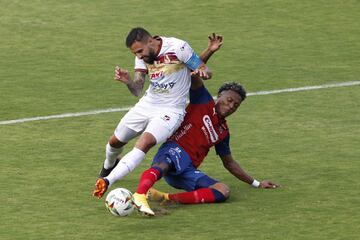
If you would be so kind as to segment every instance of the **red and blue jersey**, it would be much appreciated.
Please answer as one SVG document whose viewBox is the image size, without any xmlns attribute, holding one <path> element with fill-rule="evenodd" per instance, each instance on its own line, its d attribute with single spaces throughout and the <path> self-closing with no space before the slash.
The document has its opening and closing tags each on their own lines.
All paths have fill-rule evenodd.
<svg viewBox="0 0 360 240">
<path fill-rule="evenodd" d="M 183 122 L 176 132 L 172 135 L 171 140 L 174 141 L 184 149 L 190 156 L 193 164 L 196 168 L 200 165 L 208 153 L 210 148 L 215 145 L 217 155 L 224 156 L 230 154 L 229 140 L 230 136 L 228 127 L 225 120 L 219 116 L 217 114 L 215 110 L 215 102 L 210 94 L 204 86 L 203 86 L 195 90 L 190 90 L 190 102 L 186 109 L 186 114 Z"/>
</svg>

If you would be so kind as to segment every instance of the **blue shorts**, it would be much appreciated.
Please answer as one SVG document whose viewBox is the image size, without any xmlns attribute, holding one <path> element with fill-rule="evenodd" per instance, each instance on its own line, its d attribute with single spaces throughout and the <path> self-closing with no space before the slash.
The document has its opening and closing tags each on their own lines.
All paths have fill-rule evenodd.
<svg viewBox="0 0 360 240">
<path fill-rule="evenodd" d="M 176 143 L 172 141 L 169 141 L 162 144 L 154 158 L 152 164 L 157 163 L 165 162 L 170 166 L 169 170 L 164 178 L 168 184 L 175 188 L 182 189 L 188 191 L 192 191 L 201 188 L 206 188 L 220 181 L 218 181 L 211 178 L 202 172 L 198 170 L 193 166 L 192 161 L 190 157 L 184 149 Z"/>
</svg>

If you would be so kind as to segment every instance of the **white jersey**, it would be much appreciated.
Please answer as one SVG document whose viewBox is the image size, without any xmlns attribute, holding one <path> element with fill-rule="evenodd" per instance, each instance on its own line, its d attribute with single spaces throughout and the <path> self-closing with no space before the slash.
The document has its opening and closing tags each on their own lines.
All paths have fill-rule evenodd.
<svg viewBox="0 0 360 240">
<path fill-rule="evenodd" d="M 154 63 L 152 64 L 145 63 L 142 59 L 135 57 L 135 71 L 146 71 L 150 79 L 149 87 L 144 95 L 140 100 L 139 103 L 151 106 L 169 107 L 184 113 L 191 82 L 190 68 L 193 70 L 197 68 L 201 63 L 200 59 L 194 52 L 187 42 L 175 38 L 157 37 L 161 42 L 161 48 Z"/>
</svg>

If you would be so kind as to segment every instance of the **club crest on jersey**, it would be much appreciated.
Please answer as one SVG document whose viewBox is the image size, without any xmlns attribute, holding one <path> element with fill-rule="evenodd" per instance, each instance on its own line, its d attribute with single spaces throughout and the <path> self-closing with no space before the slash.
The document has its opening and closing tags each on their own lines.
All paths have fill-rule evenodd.
<svg viewBox="0 0 360 240">
<path fill-rule="evenodd" d="M 214 143 L 217 141 L 218 141 L 219 137 L 214 128 L 210 118 L 208 115 L 205 115 L 203 118 L 203 122 L 206 128 L 209 133 L 211 141 Z"/>
</svg>

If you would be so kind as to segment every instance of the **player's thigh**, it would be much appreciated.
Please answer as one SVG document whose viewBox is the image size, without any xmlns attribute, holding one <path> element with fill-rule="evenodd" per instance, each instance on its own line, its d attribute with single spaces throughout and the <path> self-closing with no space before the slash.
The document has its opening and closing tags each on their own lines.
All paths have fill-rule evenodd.
<svg viewBox="0 0 360 240">
<path fill-rule="evenodd" d="M 196 190 L 200 188 L 206 188 L 213 184 L 217 182 L 216 180 L 210 178 L 202 172 L 196 169 L 193 165 L 189 165 L 185 170 L 180 173 L 177 173 L 173 174 L 169 173 L 165 178 L 166 181 L 172 186 L 176 188 L 183 189 L 187 191 L 192 191 Z"/>
<path fill-rule="evenodd" d="M 144 109 L 140 107 L 136 106 L 128 111 L 125 115 L 121 120 L 116 128 L 114 132 L 114 134 L 119 141 L 123 142 L 127 142 L 139 135 L 143 132 L 147 125 L 149 120 L 149 118 Z"/>
<path fill-rule="evenodd" d="M 185 171 L 190 166 L 192 166 L 192 162 L 190 157 L 186 152 L 186 151 L 179 146 L 176 142 L 171 141 L 167 141 L 161 145 L 154 157 L 152 161 L 152 165 L 155 166 L 159 166 L 163 169 L 162 165 L 166 167 L 164 175 L 181 175 L 183 171 Z"/>
<path fill-rule="evenodd" d="M 155 137 L 157 143 L 160 143 L 165 141 L 175 132 L 182 122 L 184 118 L 184 115 L 174 112 L 169 111 L 165 110 L 159 111 L 152 115 L 152 116 L 144 132 L 147 132 L 151 134 Z"/>
<path fill-rule="evenodd" d="M 186 178 L 182 178 L 182 177 L 178 175 L 174 175 L 166 174 L 168 175 L 164 176 L 164 180 L 171 186 L 175 188 L 184 190 L 188 192 L 194 190 L 195 182 L 190 180 Z"/>
</svg>

